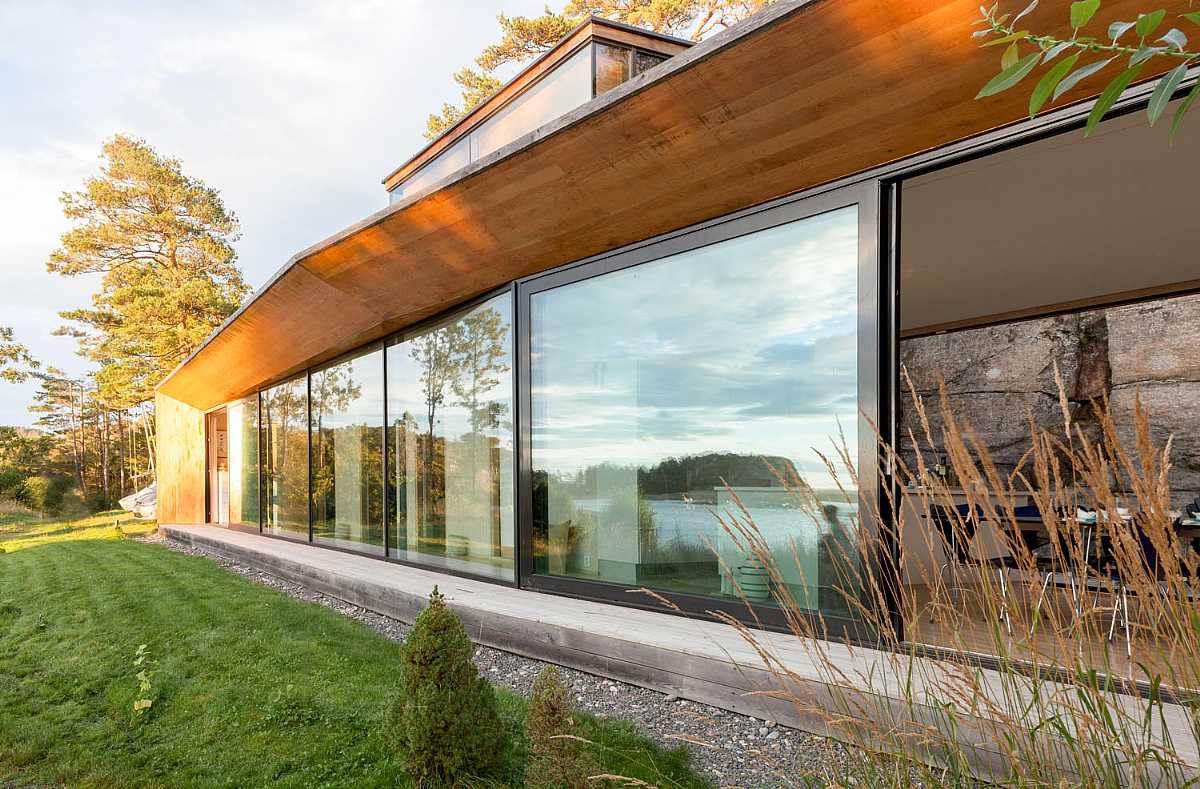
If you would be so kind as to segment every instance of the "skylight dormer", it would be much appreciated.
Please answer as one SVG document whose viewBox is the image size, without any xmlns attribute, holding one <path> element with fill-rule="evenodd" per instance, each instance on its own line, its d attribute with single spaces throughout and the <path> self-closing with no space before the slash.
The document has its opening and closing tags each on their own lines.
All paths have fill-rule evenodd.
<svg viewBox="0 0 1200 789">
<path fill-rule="evenodd" d="M 691 42 L 599 18 L 591 17 L 395 171 L 383 180 L 391 203 L 412 196 L 466 166 L 644 72 L 691 46 Z"/>
</svg>

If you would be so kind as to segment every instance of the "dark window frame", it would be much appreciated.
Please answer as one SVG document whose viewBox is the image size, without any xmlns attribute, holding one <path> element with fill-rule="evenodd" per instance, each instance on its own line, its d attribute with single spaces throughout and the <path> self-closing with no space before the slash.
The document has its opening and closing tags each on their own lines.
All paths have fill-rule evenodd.
<svg viewBox="0 0 1200 789">
<path fill-rule="evenodd" d="M 530 303 L 535 294 L 683 253 L 851 206 L 858 207 L 858 302 L 857 329 L 858 359 L 860 512 L 869 511 L 865 503 L 879 500 L 878 453 L 873 423 L 880 424 L 879 382 L 891 378 L 881 367 L 882 322 L 878 318 L 881 289 L 879 280 L 880 198 L 877 181 L 864 181 L 818 194 L 781 200 L 693 226 L 648 241 L 531 276 L 517 282 L 518 447 L 519 586 L 539 591 L 668 612 L 662 604 L 643 595 L 632 595 L 633 587 L 610 582 L 565 578 L 534 573 L 533 560 L 533 490 L 531 413 L 532 397 Z M 750 604 L 744 601 L 655 590 L 689 616 L 712 619 L 710 611 L 722 611 L 764 629 L 787 630 L 786 615 L 776 606 Z M 860 620 L 812 611 L 811 618 L 816 632 L 827 631 L 833 639 L 869 643 L 877 641 Z M 861 523 L 859 527 L 875 531 L 874 523 Z M 863 561 L 877 561 L 879 557 L 863 557 Z"/>
</svg>

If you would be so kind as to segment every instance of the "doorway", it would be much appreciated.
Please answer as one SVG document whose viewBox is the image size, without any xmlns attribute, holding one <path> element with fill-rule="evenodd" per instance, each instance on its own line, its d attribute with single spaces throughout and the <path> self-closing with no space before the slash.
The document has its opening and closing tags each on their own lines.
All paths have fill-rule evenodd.
<svg viewBox="0 0 1200 789">
<path fill-rule="evenodd" d="M 1012 645 L 997 645 L 983 608 L 983 567 L 995 583 L 1014 584 L 1001 592 L 1020 645 L 1004 653 L 1039 661 L 1083 655 L 1119 674 L 1161 661 L 1172 653 L 1147 636 L 1121 646 L 1110 633 L 1079 635 L 1075 588 L 1087 585 L 1097 594 L 1078 598 L 1109 611 L 1113 558 L 1090 546 L 1075 565 L 1062 560 L 1061 536 L 1050 522 L 1086 523 L 1088 487 L 1096 483 L 1069 469 L 1067 447 L 1121 443 L 1135 451 L 1137 418 L 1145 418 L 1151 440 L 1170 457 L 1162 480 L 1171 497 L 1164 508 L 1181 510 L 1200 494 L 1200 446 L 1196 405 L 1200 400 L 1200 359 L 1193 350 L 1200 327 L 1200 286 L 1190 229 L 1194 223 L 1185 173 L 1194 169 L 1197 129 L 1185 125 L 1173 148 L 1163 130 L 1149 128 L 1140 112 L 1105 120 L 1088 140 L 1076 129 L 905 178 L 899 187 L 899 319 L 894 360 L 905 376 L 896 393 L 897 450 L 903 467 L 927 470 L 909 486 L 900 519 L 905 594 L 911 603 L 903 634 L 908 640 L 939 648 L 989 653 Z M 998 484 L 956 479 L 944 429 L 950 418 L 969 427 L 973 457 L 985 457 Z M 1034 461 L 1034 434 L 1065 435 L 1060 451 L 1047 456 L 1062 464 L 1052 487 L 1040 484 Z M 1106 485 L 1136 512 L 1136 492 L 1116 470 Z M 952 534 L 956 507 L 971 525 L 965 541 Z M 1038 564 L 1015 568 L 1013 545 L 1023 545 Z M 929 613 L 943 597 L 955 605 L 954 616 L 942 618 Z M 1053 614 L 1071 626 L 1058 633 L 1047 623 Z M 1038 619 L 1037 640 L 1019 628 Z M 1038 501 L 1062 500 L 1061 512 Z"/>
<path fill-rule="evenodd" d="M 205 418 L 206 454 L 207 522 L 225 525 L 230 523 L 229 491 L 230 486 L 228 442 L 228 419 L 226 409 L 222 408 L 216 411 L 208 413 Z"/>
</svg>

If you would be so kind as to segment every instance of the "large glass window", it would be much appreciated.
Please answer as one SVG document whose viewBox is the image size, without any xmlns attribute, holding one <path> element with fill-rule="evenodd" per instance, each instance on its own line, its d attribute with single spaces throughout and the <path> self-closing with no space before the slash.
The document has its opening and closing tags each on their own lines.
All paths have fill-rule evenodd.
<svg viewBox="0 0 1200 789">
<path fill-rule="evenodd" d="M 387 347 L 389 487 L 391 500 L 389 524 L 397 558 L 506 579 L 513 578 L 513 542 L 514 538 L 511 319 L 511 297 L 506 293 L 436 327 L 404 339 Z"/>
<path fill-rule="evenodd" d="M 747 596 L 764 601 L 785 590 L 803 607 L 846 613 L 836 576 L 858 518 L 856 497 L 843 495 L 816 450 L 832 458 L 841 445 L 856 459 L 858 412 L 857 332 L 858 214 L 848 207 L 531 295 L 531 411 L 535 573 L 711 596 L 734 597 L 730 573 Z M 773 555 L 787 589 L 778 589 L 745 546 L 722 529 L 714 513 L 733 509 L 735 496 L 747 507 Z M 801 507 L 777 477 L 803 478 L 815 491 L 821 507 Z M 850 475 L 843 470 L 838 481 L 852 490 Z"/>
<path fill-rule="evenodd" d="M 504 106 L 478 125 L 466 136 L 457 141 L 389 193 L 389 202 L 394 203 L 423 189 L 512 142 L 521 136 L 557 118 L 592 99 L 592 80 L 591 53 L 589 47 L 582 47 Z"/>
<path fill-rule="evenodd" d="M 306 378 L 300 377 L 262 391 L 262 433 L 264 504 L 263 532 L 307 540 L 309 519 L 308 472 L 308 428 Z"/>
<path fill-rule="evenodd" d="M 628 80 L 630 76 L 630 60 L 631 50 L 627 48 L 603 43 L 595 43 L 595 94 L 598 96 L 618 86 Z"/>
<path fill-rule="evenodd" d="M 258 480 L 259 448 L 258 395 L 256 394 L 230 404 L 228 408 L 228 442 L 230 489 L 229 513 L 232 520 L 241 524 L 259 526 L 260 495 Z"/>
<path fill-rule="evenodd" d="M 473 130 L 470 135 L 472 161 L 479 159 L 533 130 L 563 115 L 591 99 L 591 70 L 589 53 L 585 47 L 566 59 L 540 80 Z"/>
<path fill-rule="evenodd" d="M 469 137 L 463 137 L 452 144 L 390 192 L 389 202 L 394 203 L 408 195 L 412 195 L 444 178 L 468 165 L 472 160 Z"/>
<path fill-rule="evenodd" d="M 633 76 L 636 76 L 658 65 L 666 60 L 666 56 L 639 50 L 635 50 L 633 57 Z"/>
<path fill-rule="evenodd" d="M 311 420 L 313 527 L 314 541 L 337 546 L 382 554 L 384 550 L 383 529 L 383 449 L 384 411 L 382 346 L 377 347 L 315 371 L 311 375 Z"/>
</svg>

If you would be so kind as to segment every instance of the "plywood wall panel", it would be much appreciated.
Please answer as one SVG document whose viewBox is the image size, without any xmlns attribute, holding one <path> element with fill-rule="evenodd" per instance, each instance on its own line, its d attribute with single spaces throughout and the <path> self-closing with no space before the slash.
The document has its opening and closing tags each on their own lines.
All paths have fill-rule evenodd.
<svg viewBox="0 0 1200 789">
<path fill-rule="evenodd" d="M 205 522 L 205 454 L 204 415 L 202 411 L 159 392 L 155 399 L 156 431 L 157 517 L 160 523 L 196 524 Z"/>
</svg>

